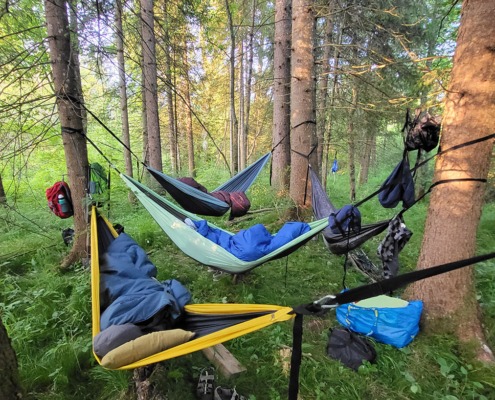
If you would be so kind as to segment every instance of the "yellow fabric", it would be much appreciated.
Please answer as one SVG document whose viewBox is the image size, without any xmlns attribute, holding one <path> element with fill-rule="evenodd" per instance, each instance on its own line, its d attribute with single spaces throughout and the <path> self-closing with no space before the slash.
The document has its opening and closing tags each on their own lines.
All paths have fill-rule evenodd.
<svg viewBox="0 0 495 400">
<path fill-rule="evenodd" d="M 194 336 L 194 333 L 180 329 L 172 329 L 163 331 L 153 332 L 130 341 L 116 348 L 105 355 L 101 360 L 101 365 L 107 368 L 114 369 L 119 368 L 155 354 L 188 341 Z"/>
<path fill-rule="evenodd" d="M 272 324 L 292 319 L 295 315 L 291 307 L 261 304 L 195 304 L 185 306 L 186 311 L 195 314 L 241 314 L 257 312 L 269 312 L 268 314 L 243 322 L 165 350 L 119 367 L 116 369 L 133 369 L 184 355 L 207 348 L 264 328 Z M 93 207 L 91 218 L 91 256 L 92 332 L 93 339 L 100 331 L 100 287 L 97 218 L 97 210 Z M 118 236 L 110 223 L 104 219 L 111 230 L 114 237 Z M 102 364 L 102 360 L 95 353 L 94 356 L 98 363 Z"/>
</svg>

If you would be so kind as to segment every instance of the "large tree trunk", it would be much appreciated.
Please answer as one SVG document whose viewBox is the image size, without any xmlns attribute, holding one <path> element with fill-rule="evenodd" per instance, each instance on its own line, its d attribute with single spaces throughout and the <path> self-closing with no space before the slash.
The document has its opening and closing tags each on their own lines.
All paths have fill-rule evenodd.
<svg viewBox="0 0 495 400">
<path fill-rule="evenodd" d="M 298 209 L 310 204 L 309 185 L 307 177 L 308 163 L 316 165 L 316 131 L 314 58 L 313 49 L 315 21 L 312 0 L 293 0 L 293 7 L 291 78 L 291 90 L 290 94 L 291 104 L 291 152 L 290 196 Z"/>
<path fill-rule="evenodd" d="M 86 256 L 86 230 L 87 226 L 86 207 L 84 200 L 87 186 L 87 178 L 88 164 L 86 140 L 84 133 L 84 127 L 80 103 L 82 95 L 78 90 L 77 77 L 71 45 L 67 9 L 67 2 L 63 0 L 45 0 L 45 7 L 47 30 L 55 92 L 57 96 L 57 104 L 66 161 L 69 184 L 71 188 L 74 212 L 74 222 L 75 238 L 71 252 L 64 261 L 62 266 L 65 267 L 77 261 Z"/>
<path fill-rule="evenodd" d="M 119 89 L 122 127 L 122 137 L 123 143 L 128 147 L 123 150 L 125 165 L 125 169 L 128 176 L 133 176 L 133 170 L 130 148 L 130 138 L 129 123 L 127 99 L 125 66 L 124 55 L 123 27 L 122 24 L 122 0 L 116 0 L 115 20 L 117 29 L 116 36 L 117 59 L 119 75 Z"/>
<path fill-rule="evenodd" d="M 1 319 L 0 320 L 0 373 L 2 378 L 0 380 L 0 399 L 5 400 L 17 400 L 22 398 L 22 392 L 19 379 L 18 367 L 16 355 L 11 345 L 11 343 Z"/>
<path fill-rule="evenodd" d="M 495 68 L 495 8 L 492 1 L 466 0 L 463 5 L 451 80 L 445 107 L 441 145 L 442 149 L 495 132 Z M 476 248 L 476 233 L 481 214 L 485 184 L 474 181 L 448 183 L 436 186 L 432 193 L 418 265 L 419 269 L 473 256 Z M 473 270 L 470 266 L 439 277 L 417 282 L 408 289 L 409 297 L 423 299 L 425 306 L 426 322 L 442 318 L 451 321 L 450 330 L 455 332 L 462 341 L 474 341 L 478 344 L 479 358 L 493 361 L 493 356 L 486 346 L 480 320 L 473 279 Z M 438 156 L 436 163 L 434 181 L 469 178 L 487 178 L 493 143 L 487 141 Z"/>
<path fill-rule="evenodd" d="M 155 169 L 162 171 L 162 160 L 160 130 L 158 108 L 157 85 L 157 73 L 155 44 L 153 0 L 141 0 L 142 35 L 144 82 L 145 95 L 144 99 L 146 106 L 146 115 L 148 142 L 149 158 L 149 165 Z"/>
<path fill-rule="evenodd" d="M 276 0 L 275 5 L 275 26 L 274 49 L 274 87 L 273 110 L 273 134 L 272 171 L 272 186 L 279 192 L 283 192 L 287 190 L 289 186 L 290 180 L 289 168 L 291 156 L 290 151 L 290 101 L 291 65 L 290 61 L 291 53 L 291 0 Z"/>
</svg>

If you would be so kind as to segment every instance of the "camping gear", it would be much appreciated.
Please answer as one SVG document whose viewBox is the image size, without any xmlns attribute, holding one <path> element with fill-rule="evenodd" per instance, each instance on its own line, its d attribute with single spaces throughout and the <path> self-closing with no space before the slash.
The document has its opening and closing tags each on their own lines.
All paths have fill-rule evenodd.
<svg viewBox="0 0 495 400">
<path fill-rule="evenodd" d="M 121 174 L 123 180 L 150 214 L 170 238 L 185 254 L 206 266 L 214 267 L 222 271 L 234 274 L 245 273 L 266 262 L 287 256 L 293 252 L 328 226 L 328 217 L 308 223 L 309 231 L 293 238 L 281 246 L 271 249 L 268 253 L 250 261 L 245 261 L 239 258 L 218 244 L 204 236 L 185 222 L 188 217 L 194 223 L 202 220 L 197 216 L 182 209 L 165 198 L 159 195 L 141 183 L 125 175 Z M 233 236 L 234 234 L 220 229 L 210 222 L 204 221 L 206 225 L 213 230 L 219 230 L 228 235 Z"/>
<path fill-rule="evenodd" d="M 407 109 L 406 116 L 406 121 L 403 129 L 406 133 L 405 142 L 405 147 L 407 151 L 420 150 L 424 150 L 428 152 L 434 149 L 438 145 L 441 126 L 441 116 L 432 116 L 426 111 L 418 111 L 414 119 L 411 121 L 409 108 Z"/>
<path fill-rule="evenodd" d="M 349 368 L 356 370 L 362 365 L 364 361 L 373 362 L 375 361 L 377 355 L 375 349 L 370 340 L 366 337 L 358 334 L 348 329 L 336 327 L 330 330 L 326 351 L 328 356 L 337 360 Z"/>
<path fill-rule="evenodd" d="M 197 387 L 196 393 L 199 400 L 214 400 L 214 383 L 215 379 L 213 371 L 206 368 L 201 371 L 198 382 Z"/>
<path fill-rule="evenodd" d="M 50 209 L 54 214 L 63 219 L 70 218 L 73 214 L 73 207 L 70 189 L 68 184 L 64 181 L 58 181 L 50 187 L 46 189 L 46 197 L 48 201 L 48 205 Z"/>
<path fill-rule="evenodd" d="M 378 296 L 354 303 L 345 304 L 337 307 L 336 312 L 337 319 L 340 324 L 356 332 L 369 336 L 382 343 L 388 344 L 400 348 L 405 346 L 411 342 L 419 331 L 419 323 L 423 307 L 422 301 L 417 300 L 409 302 L 384 295 Z"/>
<path fill-rule="evenodd" d="M 147 169 L 160 184 L 174 199 L 185 210 L 199 215 L 212 216 L 222 216 L 229 210 L 236 199 L 230 199 L 229 193 L 240 192 L 245 193 L 255 180 L 265 165 L 271 157 L 271 153 L 267 153 L 255 162 L 220 186 L 213 190 L 212 193 L 207 193 L 148 166 Z M 245 214 L 250 209 L 245 205 L 234 212 L 229 218 L 237 217 Z M 216 192 L 223 192 L 216 197 L 212 194 Z M 244 214 L 241 213 L 244 209 Z"/>
<path fill-rule="evenodd" d="M 386 208 L 393 208 L 397 206 L 400 201 L 402 201 L 402 206 L 406 209 L 412 206 L 415 201 L 415 196 L 414 181 L 409 164 L 410 163 L 406 152 L 403 158 L 394 169 L 392 172 L 382 185 L 379 193 L 378 198 L 381 205 Z"/>
</svg>

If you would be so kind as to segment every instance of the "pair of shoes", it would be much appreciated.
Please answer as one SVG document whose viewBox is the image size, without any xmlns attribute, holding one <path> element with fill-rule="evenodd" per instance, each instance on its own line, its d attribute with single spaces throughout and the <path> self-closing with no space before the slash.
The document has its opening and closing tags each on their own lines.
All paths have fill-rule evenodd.
<svg viewBox="0 0 495 400">
<path fill-rule="evenodd" d="M 219 386 L 217 388 L 216 386 L 214 400 L 247 400 L 245 396 L 239 395 L 235 388 L 231 389 L 223 388 Z"/>
<path fill-rule="evenodd" d="M 197 396 L 199 400 L 214 400 L 214 391 L 213 387 L 214 383 L 214 374 L 210 369 L 206 368 L 201 371 L 198 382 L 197 387 Z"/>
</svg>

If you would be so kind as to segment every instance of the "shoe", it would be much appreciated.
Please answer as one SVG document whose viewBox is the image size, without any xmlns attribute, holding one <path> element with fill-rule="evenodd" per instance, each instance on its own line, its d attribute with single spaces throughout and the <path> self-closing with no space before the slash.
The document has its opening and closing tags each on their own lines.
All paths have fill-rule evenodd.
<svg viewBox="0 0 495 400">
<path fill-rule="evenodd" d="M 214 382 L 214 375 L 212 371 L 206 368 L 201 371 L 198 382 L 197 387 L 197 398 L 200 400 L 214 400 L 214 392 L 213 388 Z"/>
<path fill-rule="evenodd" d="M 214 400 L 248 400 L 243 396 L 238 394 L 238 393 L 235 388 L 231 389 L 223 388 L 219 386 L 220 387 L 216 387 L 215 392 Z"/>
</svg>

